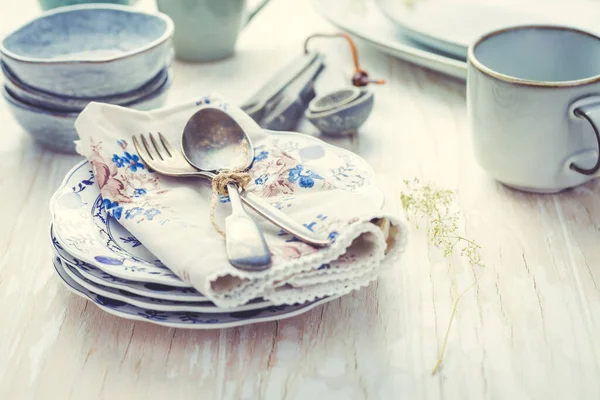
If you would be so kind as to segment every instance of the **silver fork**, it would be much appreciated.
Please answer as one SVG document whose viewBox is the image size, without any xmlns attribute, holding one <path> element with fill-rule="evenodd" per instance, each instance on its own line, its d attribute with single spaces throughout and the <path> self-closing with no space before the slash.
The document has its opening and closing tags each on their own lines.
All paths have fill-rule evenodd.
<svg viewBox="0 0 600 400">
<path fill-rule="evenodd" d="M 232 185 L 227 188 L 236 192 L 230 192 L 232 212 L 226 219 L 226 232 L 225 239 L 227 255 L 231 265 L 239 269 L 249 271 L 259 271 L 269 268 L 271 264 L 271 256 L 270 252 L 260 228 L 245 211 L 242 205 L 236 188 Z M 185 165 L 177 162 L 176 152 L 159 132 L 158 140 L 151 134 L 148 134 L 149 142 L 144 135 L 141 135 L 142 146 L 134 135 L 133 142 L 140 157 L 149 167 L 158 171 L 163 171 L 172 166 L 180 173 L 185 170 Z"/>
<path fill-rule="evenodd" d="M 155 171 L 164 175 L 178 177 L 203 177 L 212 180 L 216 175 L 210 172 L 200 171 L 190 165 L 183 155 L 180 150 L 175 149 L 166 139 L 163 135 L 159 134 L 159 141 L 163 147 L 158 146 L 157 140 L 155 140 L 151 134 L 150 139 L 153 143 L 153 147 L 162 150 L 158 151 L 156 159 L 151 159 L 149 154 L 144 147 L 139 142 L 135 136 L 133 138 L 134 145 L 139 155 L 146 164 Z M 330 241 L 315 234 L 302 225 L 279 210 L 264 201 L 259 197 L 247 191 L 242 191 L 240 195 L 242 202 L 263 217 L 284 231 L 294 236 L 299 240 L 316 247 L 325 247 L 329 245 Z M 140 135 L 143 141 L 144 135 Z"/>
</svg>

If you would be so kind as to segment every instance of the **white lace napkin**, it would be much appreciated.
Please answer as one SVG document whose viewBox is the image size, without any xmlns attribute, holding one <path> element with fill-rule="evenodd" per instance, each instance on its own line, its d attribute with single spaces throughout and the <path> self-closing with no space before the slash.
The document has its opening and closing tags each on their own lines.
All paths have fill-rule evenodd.
<svg viewBox="0 0 600 400">
<path fill-rule="evenodd" d="M 363 160 L 353 154 L 303 134 L 264 131 L 242 111 L 214 95 L 173 107 L 149 112 L 143 112 L 106 104 L 92 103 L 80 114 L 75 126 L 81 139 L 77 143 L 78 152 L 90 160 L 101 194 L 109 212 L 175 274 L 222 307 L 235 307 L 259 296 L 280 304 L 302 303 L 326 296 L 338 296 L 367 285 L 377 277 L 382 267 L 402 252 L 406 237 L 406 229 L 395 217 L 382 214 L 382 193 L 374 186 L 372 172 Z M 317 233 L 328 236 L 333 243 L 327 248 L 317 249 L 296 240 L 256 215 L 272 254 L 272 268 L 259 272 L 243 272 L 232 267 L 227 259 L 224 240 L 212 226 L 209 215 L 211 193 L 210 182 L 201 179 L 165 177 L 150 171 L 135 153 L 131 136 L 143 133 L 161 133 L 174 145 L 178 144 L 185 124 L 196 111 L 208 104 L 218 107 L 233 116 L 248 133 L 255 148 L 255 160 L 250 171 L 252 179 L 248 189 Z M 222 226 L 230 208 L 227 198 L 221 198 L 216 212 L 217 222 Z"/>
</svg>

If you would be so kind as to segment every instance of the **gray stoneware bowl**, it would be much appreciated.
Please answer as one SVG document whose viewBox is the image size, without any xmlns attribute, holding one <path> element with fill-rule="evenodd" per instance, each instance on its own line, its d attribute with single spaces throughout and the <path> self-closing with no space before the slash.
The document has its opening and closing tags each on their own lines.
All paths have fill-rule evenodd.
<svg viewBox="0 0 600 400">
<path fill-rule="evenodd" d="M 57 8 L 43 14 L 7 36 L 0 45 L 2 60 L 20 81 L 34 88 L 51 94 L 76 97 L 110 96 L 129 92 L 138 89 L 159 73 L 172 59 L 172 47 L 173 21 L 162 13 L 151 14 L 138 11 L 128 6 L 105 4 L 88 4 Z"/>
<path fill-rule="evenodd" d="M 164 85 L 169 75 L 169 67 L 165 67 L 154 77 L 139 89 L 124 94 L 112 96 L 100 96 L 89 98 L 79 97 L 73 97 L 54 95 L 35 89 L 21 81 L 2 63 L 0 66 L 5 77 L 4 83 L 10 92 L 20 99 L 29 104 L 43 108 L 69 112 L 78 112 L 84 109 L 88 103 L 93 101 L 118 105 L 126 105 L 137 101 L 153 93 Z"/>
<path fill-rule="evenodd" d="M 329 135 L 346 135 L 354 133 L 361 127 L 371 114 L 374 103 L 374 99 L 373 92 L 367 89 L 361 89 L 361 95 L 350 102 L 323 112 L 314 112 L 310 110 L 315 108 L 315 103 L 322 106 L 323 100 L 323 96 L 319 96 L 312 100 L 311 104 L 305 113 L 305 117 L 316 127 L 323 133 Z"/>
<path fill-rule="evenodd" d="M 342 89 L 320 96 L 309 103 L 308 108 L 312 113 L 319 113 L 341 107 L 352 102 L 358 98 L 363 94 L 362 90 L 356 87 L 351 87 Z"/>
<path fill-rule="evenodd" d="M 40 5 L 43 10 L 47 10 L 55 8 L 78 4 L 95 3 L 107 3 L 118 4 L 129 5 L 133 4 L 133 0 L 39 0 Z"/>
<path fill-rule="evenodd" d="M 44 146 L 53 150 L 66 153 L 75 153 L 75 144 L 72 142 L 78 138 L 74 125 L 79 113 L 62 112 L 40 108 L 24 102 L 16 97 L 5 87 L 3 90 L 3 94 L 11 112 L 21 127 L 26 131 L 37 141 Z M 124 105 L 126 107 L 144 111 L 160 108 L 165 104 L 171 84 L 171 75 L 170 72 L 167 81 L 156 91 L 132 104 Z"/>
</svg>

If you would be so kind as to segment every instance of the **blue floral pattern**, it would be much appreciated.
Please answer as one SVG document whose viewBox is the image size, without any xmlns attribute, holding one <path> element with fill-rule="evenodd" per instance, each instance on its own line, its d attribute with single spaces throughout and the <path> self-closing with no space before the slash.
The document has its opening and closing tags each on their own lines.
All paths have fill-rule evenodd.
<svg viewBox="0 0 600 400">
<path fill-rule="evenodd" d="M 118 220 L 122 217 L 123 207 L 119 205 L 120 204 L 116 201 L 112 202 L 108 199 L 104 199 L 103 202 L 104 207 L 107 212 L 111 215 Z"/>
<path fill-rule="evenodd" d="M 139 207 L 135 207 L 125 211 L 125 219 L 132 219 L 141 214 L 144 212 L 143 208 Z"/>
<path fill-rule="evenodd" d="M 106 309 L 124 318 L 145 320 L 167 326 L 175 327 L 182 326 L 209 326 L 213 328 L 224 328 L 270 320 L 280 319 L 305 312 L 321 304 L 334 299 L 332 298 L 324 298 L 302 304 L 262 307 L 256 310 L 238 311 L 215 313 L 163 311 L 158 311 L 140 307 L 118 300 L 96 294 L 77 283 L 66 273 L 58 257 L 54 262 L 54 266 L 59 276 L 71 290 L 87 298 L 101 308 Z"/>
<path fill-rule="evenodd" d="M 144 213 L 144 214 L 149 221 L 153 220 L 156 216 L 161 214 L 161 211 L 155 208 L 151 208 L 153 209 L 146 210 Z"/>
<path fill-rule="evenodd" d="M 219 203 L 225 204 L 230 202 L 230 200 L 229 196 L 225 196 L 220 194 L 219 193 L 218 198 Z"/>
<path fill-rule="evenodd" d="M 69 265 L 73 267 L 86 279 L 95 284 L 99 284 L 107 287 L 126 291 L 137 295 L 155 299 L 169 300 L 181 302 L 201 302 L 206 301 L 206 297 L 193 288 L 180 287 L 151 283 L 139 282 L 121 278 L 107 273 L 96 267 L 75 258 L 64 250 L 54 235 L 52 235 L 54 247 L 54 251 Z M 143 246 L 134 236 L 121 238 L 126 243 L 131 243 L 133 247 Z M 123 264 L 123 261 L 106 257 L 100 260 L 119 266 Z"/>
<path fill-rule="evenodd" d="M 90 170 L 89 173 L 90 174 L 90 178 L 89 179 L 85 179 L 80 182 L 75 186 L 72 187 L 72 191 L 75 193 L 80 193 L 85 190 L 88 186 L 94 185 L 94 176 L 93 171 Z"/>
<path fill-rule="evenodd" d="M 271 203 L 272 206 L 280 210 L 281 210 L 285 208 L 290 208 L 296 199 L 294 196 L 285 196 Z"/>
<path fill-rule="evenodd" d="M 146 319 L 153 321 L 165 321 L 167 320 L 169 316 L 166 312 L 162 312 L 153 310 L 143 310 L 139 312 L 138 311 L 138 315 Z"/>
<path fill-rule="evenodd" d="M 331 242 L 335 242 L 339 234 L 338 232 L 334 231 L 333 231 L 329 233 L 328 238 Z"/>
<path fill-rule="evenodd" d="M 139 169 L 145 169 L 144 164 L 140 161 L 140 157 L 136 154 L 133 154 L 129 152 L 125 151 L 123 157 L 116 154 L 113 154 L 111 161 L 119 168 L 129 168 L 132 172 L 136 172 Z"/>
<path fill-rule="evenodd" d="M 100 151 L 102 144 L 97 142 L 92 146 L 94 175 L 99 175 L 98 186 L 104 196 L 104 207 L 109 215 L 118 220 L 124 219 L 133 220 L 137 223 L 154 220 L 156 216 L 161 215 L 162 223 L 166 223 L 168 219 L 158 205 L 156 196 L 167 192 L 158 185 L 159 178 L 148 171 L 138 155 L 127 150 L 128 144 L 124 139 L 116 142 L 123 151 L 122 155 L 114 153 L 108 162 L 104 160 Z M 139 204 L 136 199 L 143 197 L 148 199 Z"/>
<path fill-rule="evenodd" d="M 151 263 L 135 256 L 132 252 L 133 248 L 142 249 L 136 252 L 142 254 L 151 254 L 142 246 L 127 246 L 127 250 L 118 244 L 119 241 L 127 244 L 127 240 L 123 240 L 120 236 L 113 236 L 109 227 L 110 221 L 106 213 L 115 218 L 114 214 L 110 214 L 106 207 L 113 207 L 115 203 L 98 195 L 92 207 L 92 214 L 93 220 L 100 234 L 104 238 L 106 248 L 113 252 L 115 256 L 101 255 L 97 255 L 93 258 L 102 266 L 103 272 L 107 272 L 114 273 L 119 276 L 125 273 L 131 272 L 144 275 L 144 274 L 162 278 L 174 284 L 181 281 L 176 275 L 158 260 L 153 260 Z M 128 209 L 124 213 L 122 209 L 120 216 L 124 214 L 126 219 Z M 138 240 L 132 236 L 132 240 Z"/>
<path fill-rule="evenodd" d="M 140 162 L 140 159 L 138 155 L 134 154 L 130 154 L 129 152 L 125 152 L 125 159 L 129 166 L 132 172 L 136 172 L 138 168 L 139 169 L 144 169 L 144 165 Z"/>
<path fill-rule="evenodd" d="M 112 158 L 112 162 L 119 168 L 121 168 L 125 166 L 125 161 L 124 157 L 121 157 L 116 154 L 114 154 Z"/>
<path fill-rule="evenodd" d="M 304 168 L 303 164 L 299 164 L 289 170 L 288 177 L 289 182 L 293 183 L 298 182 L 300 187 L 305 188 L 312 188 L 315 183 L 315 179 L 324 179 L 314 172 L 310 170 Z"/>
<path fill-rule="evenodd" d="M 262 185 L 268 181 L 268 176 L 266 175 L 262 175 L 257 178 L 256 178 L 254 182 L 258 185 Z"/>
<path fill-rule="evenodd" d="M 255 161 L 251 170 L 254 179 L 247 190 L 253 191 L 265 198 L 294 195 L 298 189 L 310 189 L 322 191 L 338 189 L 354 192 L 366 192 L 372 185 L 372 171 L 365 167 L 364 162 L 351 153 L 341 149 L 335 149 L 312 138 L 308 138 L 289 140 L 294 134 L 288 134 L 286 139 L 282 133 L 280 138 L 269 140 L 267 144 L 261 144 L 255 148 Z M 316 165 L 319 165 L 317 173 Z"/>
<path fill-rule="evenodd" d="M 96 300 L 97 304 L 103 305 L 109 308 L 117 308 L 122 307 L 127 305 L 128 304 L 122 301 L 116 300 L 99 295 L 96 295 Z"/>
<path fill-rule="evenodd" d="M 128 236 L 130 237 L 120 237 L 121 240 L 125 243 L 129 243 L 134 248 L 140 246 L 141 246 L 141 242 L 136 238 L 132 236 Z"/>
<path fill-rule="evenodd" d="M 92 207 L 91 212 L 96 224 L 98 237 L 93 237 L 94 244 L 89 245 L 83 240 L 93 235 L 89 232 L 73 236 L 80 248 L 75 254 L 113 277 L 184 287 L 190 285 L 178 278 L 167 267 L 161 268 L 154 264 L 154 258 L 139 257 L 136 250 L 145 247 L 127 244 L 117 236 L 111 236 L 109 222 L 118 220 L 129 228 L 137 227 L 137 223 L 161 224 L 177 216 L 162 201 L 161 193 L 169 188 L 160 181 L 160 176 L 150 173 L 137 155 L 130 152 L 125 141 L 107 154 L 99 145 L 98 151 L 89 157 L 93 164 L 83 163 L 79 172 L 73 172 L 77 179 L 69 179 L 65 182 L 69 189 L 78 185 L 89 178 L 84 174 L 91 164 L 94 169 L 95 186 L 99 187 L 105 198 L 100 200 L 110 216 L 101 213 L 99 207 Z M 358 157 L 341 149 L 333 148 L 313 138 L 295 134 L 273 133 L 255 152 L 256 163 L 250 171 L 253 179 L 246 189 L 281 209 L 302 207 L 302 194 L 309 192 L 325 192 L 329 190 L 348 190 L 369 197 L 373 191 L 377 192 L 372 183 L 372 172 Z M 332 221 L 333 217 L 325 221 L 315 217 L 300 221 L 307 228 L 335 240 L 347 225 L 344 221 Z M 280 247 L 275 255 L 281 259 L 300 258 L 317 250 L 296 242 L 293 237 L 286 236 L 277 241 Z M 124 263 L 119 266 L 101 263 L 95 260 L 96 256 L 110 256 Z M 84 191 L 81 199 L 84 204 L 92 205 L 94 201 L 87 193 L 98 195 L 98 189 L 92 188 Z M 227 202 L 229 198 L 221 197 L 218 201 Z M 61 212 L 76 214 L 66 209 Z M 72 251 L 75 246 L 69 245 L 68 250 Z M 60 232 L 61 237 L 70 235 Z"/>
<path fill-rule="evenodd" d="M 261 151 L 257 154 L 255 155 L 254 160 L 255 161 L 262 161 L 267 159 L 269 155 L 269 153 L 270 152 L 262 150 L 264 151 Z"/>
</svg>

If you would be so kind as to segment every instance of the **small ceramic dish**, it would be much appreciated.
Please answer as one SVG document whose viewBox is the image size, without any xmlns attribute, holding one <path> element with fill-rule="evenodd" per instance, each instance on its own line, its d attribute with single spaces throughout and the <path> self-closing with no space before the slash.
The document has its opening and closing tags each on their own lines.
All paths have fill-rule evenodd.
<svg viewBox="0 0 600 400">
<path fill-rule="evenodd" d="M 162 13 L 153 14 L 137 11 L 128 6 L 105 4 L 87 4 L 57 8 L 45 13 L 7 36 L 0 45 L 0 51 L 4 62 L 19 80 L 36 89 L 58 95 L 77 97 L 113 96 L 138 89 L 170 63 L 172 56 L 171 38 L 173 33 L 173 21 Z"/>
<path fill-rule="evenodd" d="M 75 145 L 73 141 L 79 138 L 73 125 L 79 114 L 78 112 L 63 112 L 36 107 L 19 99 L 4 86 L 3 94 L 9 106 L 10 111 L 22 128 L 26 131 L 37 141 L 44 146 L 53 150 L 66 153 L 75 153 Z M 166 102 L 169 89 L 171 85 L 171 75 L 169 72 L 167 80 L 157 91 L 133 103 L 122 106 L 144 111 L 146 111 L 162 107 Z"/>
<path fill-rule="evenodd" d="M 335 108 L 341 107 L 357 99 L 362 93 L 360 88 L 350 87 L 335 91 L 325 95 L 320 96 L 309 103 L 308 108 L 312 113 L 318 113 L 331 110 Z"/>
<path fill-rule="evenodd" d="M 324 134 L 333 135 L 346 135 L 354 133 L 363 125 L 370 115 L 373 108 L 374 102 L 373 92 L 367 89 L 361 89 L 359 97 L 350 102 L 326 111 L 318 112 L 311 111 L 311 106 L 305 111 L 305 117 Z M 315 97 L 311 103 L 318 103 L 329 95 Z"/>
<path fill-rule="evenodd" d="M 133 103 L 151 94 L 163 86 L 168 78 L 169 72 L 169 68 L 165 67 L 154 77 L 139 89 L 121 95 L 113 96 L 101 96 L 90 98 L 82 98 L 55 95 L 40 91 L 35 89 L 21 81 L 2 63 L 0 67 L 5 76 L 4 82 L 9 91 L 18 98 L 29 104 L 43 108 L 69 112 L 78 112 L 84 109 L 88 103 L 93 101 L 118 105 L 124 105 Z"/>
</svg>

